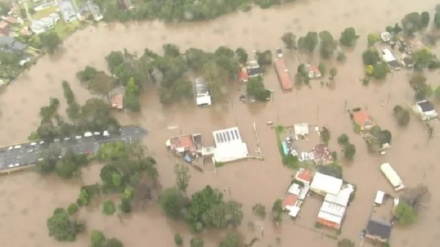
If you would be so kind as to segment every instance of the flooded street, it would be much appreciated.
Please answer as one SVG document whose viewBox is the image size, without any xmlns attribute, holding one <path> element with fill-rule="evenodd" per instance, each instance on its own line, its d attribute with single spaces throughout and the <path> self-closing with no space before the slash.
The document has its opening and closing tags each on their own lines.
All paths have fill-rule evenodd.
<svg viewBox="0 0 440 247">
<path fill-rule="evenodd" d="M 142 97 L 142 113 L 134 115 L 120 113 L 116 114 L 122 124 L 139 124 L 150 131 L 144 142 L 150 152 L 157 160 L 161 183 L 165 187 L 174 185 L 174 165 L 177 161 L 165 148 L 165 140 L 180 133 L 202 133 L 206 145 L 213 144 L 212 130 L 238 126 L 250 152 L 254 152 L 256 144 L 252 123 L 257 125 L 264 161 L 251 160 L 229 164 L 217 169 L 217 173 L 193 171 L 188 192 L 193 193 L 208 184 L 220 189 L 231 188 L 231 193 L 224 196 L 242 202 L 245 215 L 241 229 L 248 242 L 254 237 L 261 238 L 254 246 L 277 246 L 277 237 L 281 246 L 308 246 L 335 247 L 337 242 L 313 230 L 318 210 L 312 198 L 304 204 L 296 225 L 287 220 L 278 229 L 267 219 L 262 223 L 252 216 L 251 207 L 261 202 L 269 212 L 274 201 L 282 196 L 290 182 L 293 172 L 282 166 L 274 130 L 265 125 L 268 120 L 283 126 L 305 121 L 312 125 L 327 126 L 331 133 L 330 149 L 341 152 L 335 138 L 345 132 L 357 149 L 354 161 L 344 165 L 344 179 L 358 186 L 356 198 L 348 209 L 341 236 L 360 243 L 359 234 L 366 225 L 377 189 L 392 192 L 391 187 L 380 172 L 379 164 L 390 161 L 408 188 L 425 183 L 432 192 L 440 185 L 438 180 L 440 155 L 437 150 L 440 144 L 440 138 L 429 139 L 421 123 L 413 115 L 408 128 L 399 128 L 391 113 L 395 104 L 404 105 L 413 101 L 413 94 L 404 70 L 388 76 L 385 82 L 372 82 L 366 87 L 358 80 L 364 76 L 361 54 L 367 47 L 366 37 L 368 33 L 384 30 L 385 26 L 399 22 L 404 15 L 413 11 L 433 11 L 438 1 L 426 0 L 415 3 L 405 0 L 366 1 L 360 0 L 302 0 L 297 3 L 267 10 L 256 9 L 248 13 L 237 13 L 204 23 L 195 23 L 170 26 L 157 22 L 103 25 L 80 30 L 65 41 L 62 51 L 51 57 L 45 56 L 0 95 L 0 124 L 3 130 L 0 140 L 0 145 L 7 145 L 24 141 L 39 124 L 38 112 L 41 106 L 48 104 L 50 97 L 57 97 L 64 103 L 61 80 L 69 80 L 79 102 L 83 102 L 92 95 L 76 80 L 76 72 L 87 65 L 106 70 L 105 56 L 112 51 L 125 49 L 141 54 L 145 47 L 159 52 L 163 43 L 176 43 L 182 50 L 192 47 L 213 50 L 222 45 L 234 48 L 273 50 L 282 45 L 280 38 L 288 30 L 301 37 L 308 31 L 329 30 L 337 40 L 346 27 L 353 26 L 361 36 L 355 50 L 347 53 L 347 61 L 339 66 L 334 88 L 321 87 L 320 81 L 311 81 L 311 87 L 288 93 L 282 93 L 276 76 L 271 66 L 265 78 L 266 87 L 275 91 L 273 100 L 265 104 L 248 105 L 238 103 L 238 91 L 230 91 L 229 103 L 214 104 L 211 108 L 196 109 L 193 102 L 164 108 L 160 105 L 155 88 L 148 88 Z M 0 193 L 3 202 L 0 207 L 0 246 L 31 246 L 40 247 L 61 245 L 47 236 L 46 221 L 56 207 L 65 207 L 77 198 L 80 184 L 93 184 L 99 177 L 99 164 L 84 170 L 83 181 L 62 181 L 54 177 L 42 177 L 30 171 L 0 177 Z M 126 246 L 135 247 L 145 246 L 146 240 L 153 246 L 175 246 L 173 237 L 176 232 L 182 233 L 188 242 L 191 235 L 184 224 L 169 221 L 156 206 L 125 219 L 105 216 L 98 210 L 83 210 L 79 217 L 87 220 L 87 229 L 101 229 L 107 236 L 119 238 Z M 392 235 L 391 246 L 408 246 L 435 247 L 440 240 L 440 213 L 436 210 L 440 205 L 440 195 L 433 193 L 428 207 L 420 215 L 417 224 L 408 228 L 394 227 Z M 373 156 L 367 153 L 367 147 L 361 136 L 354 133 L 352 124 L 345 110 L 346 103 L 348 108 L 364 107 L 379 126 L 391 131 L 393 148 L 384 156 Z M 292 75 L 301 60 L 319 64 L 319 59 L 293 53 L 285 55 Z M 82 234 L 76 242 L 65 246 L 88 246 L 88 234 Z M 215 246 L 220 236 L 207 232 L 205 238 L 208 246 Z M 439 85 L 438 72 L 428 74 L 428 81 L 434 88 Z M 255 233 L 248 230 L 248 222 L 255 222 Z M 266 229 L 263 239 L 259 230 L 262 225 Z M 177 126 L 173 130 L 167 126 Z"/>
</svg>

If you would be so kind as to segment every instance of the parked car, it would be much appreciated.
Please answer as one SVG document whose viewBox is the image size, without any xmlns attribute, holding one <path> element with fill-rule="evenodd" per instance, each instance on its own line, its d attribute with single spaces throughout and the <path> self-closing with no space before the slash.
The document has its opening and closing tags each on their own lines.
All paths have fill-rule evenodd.
<svg viewBox="0 0 440 247">
<path fill-rule="evenodd" d="M 85 132 L 84 135 L 84 137 L 89 137 L 93 136 L 92 132 Z"/>
</svg>

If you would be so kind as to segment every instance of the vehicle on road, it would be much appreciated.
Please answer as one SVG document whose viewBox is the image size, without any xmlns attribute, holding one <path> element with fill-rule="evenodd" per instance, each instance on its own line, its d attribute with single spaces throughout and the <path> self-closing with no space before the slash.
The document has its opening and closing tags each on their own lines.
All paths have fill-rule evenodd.
<svg viewBox="0 0 440 247">
<path fill-rule="evenodd" d="M 39 158 L 38 161 L 43 161 L 45 159 L 43 158 Z"/>
<path fill-rule="evenodd" d="M 64 138 L 65 141 L 68 141 L 72 138 L 69 137 Z"/>
<path fill-rule="evenodd" d="M 15 147 L 12 146 L 11 145 L 8 149 L 9 150 L 11 150 Z"/>
<path fill-rule="evenodd" d="M 75 138 L 78 140 L 82 138 L 82 136 L 76 136 Z"/>
<path fill-rule="evenodd" d="M 109 131 L 104 131 L 103 134 L 105 136 L 110 136 Z"/>
<path fill-rule="evenodd" d="M 39 144 L 44 144 L 45 142 L 44 141 L 40 141 Z"/>
<path fill-rule="evenodd" d="M 21 148 L 21 145 L 18 145 L 14 146 L 14 149 L 18 149 Z"/>
<path fill-rule="evenodd" d="M 60 140 L 61 139 L 58 138 L 54 139 L 54 142 L 59 142 Z"/>
<path fill-rule="evenodd" d="M 28 152 L 29 153 L 33 153 L 35 151 L 33 149 L 29 149 Z"/>
<path fill-rule="evenodd" d="M 35 142 L 30 143 L 31 146 L 34 146 L 38 144 Z"/>
<path fill-rule="evenodd" d="M 102 133 L 98 132 L 94 132 L 93 134 L 96 136 L 100 135 Z"/>
<path fill-rule="evenodd" d="M 89 137 L 93 136 L 92 132 L 85 132 L 84 135 L 84 137 Z"/>
</svg>

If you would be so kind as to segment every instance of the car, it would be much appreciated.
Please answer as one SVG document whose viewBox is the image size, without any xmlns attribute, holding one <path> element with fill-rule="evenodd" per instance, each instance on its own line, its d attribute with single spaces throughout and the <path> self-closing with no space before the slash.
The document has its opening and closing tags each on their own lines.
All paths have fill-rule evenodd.
<svg viewBox="0 0 440 247">
<path fill-rule="evenodd" d="M 93 134 L 96 136 L 100 135 L 102 133 L 98 132 L 94 132 Z"/>
<path fill-rule="evenodd" d="M 31 146 L 34 146 L 38 144 L 35 142 L 30 143 Z"/>
<path fill-rule="evenodd" d="M 91 137 L 93 135 L 92 132 L 85 132 L 84 135 L 84 137 Z"/>
<path fill-rule="evenodd" d="M 65 140 L 63 141 L 68 141 L 72 138 L 69 137 L 67 137 L 63 139 Z"/>
<path fill-rule="evenodd" d="M 110 136 L 109 131 L 104 131 L 103 134 L 103 136 L 109 136 L 109 134 Z"/>
<path fill-rule="evenodd" d="M 44 141 L 40 141 L 39 144 L 44 144 L 45 142 Z"/>
<path fill-rule="evenodd" d="M 75 138 L 78 140 L 82 138 L 82 136 L 76 136 Z"/>
<path fill-rule="evenodd" d="M 9 150 L 11 150 L 15 147 L 12 146 L 11 145 L 8 149 Z"/>
<path fill-rule="evenodd" d="M 21 145 L 18 145 L 14 146 L 14 149 L 18 149 L 21 148 Z"/>
<path fill-rule="evenodd" d="M 61 155 L 59 155 L 58 158 L 60 159 L 64 156 Z"/>
<path fill-rule="evenodd" d="M 45 159 L 43 158 L 39 158 L 38 161 L 43 161 Z"/>
<path fill-rule="evenodd" d="M 13 166 L 15 165 L 12 164 L 8 165 L 8 167 L 15 167 Z"/>
<path fill-rule="evenodd" d="M 29 153 L 33 153 L 35 151 L 33 149 L 29 149 L 28 152 Z"/>
<path fill-rule="evenodd" d="M 54 142 L 59 142 L 60 140 L 61 139 L 58 138 L 54 139 Z"/>
<path fill-rule="evenodd" d="M 16 167 L 20 165 L 19 163 L 15 163 L 14 166 Z"/>
</svg>

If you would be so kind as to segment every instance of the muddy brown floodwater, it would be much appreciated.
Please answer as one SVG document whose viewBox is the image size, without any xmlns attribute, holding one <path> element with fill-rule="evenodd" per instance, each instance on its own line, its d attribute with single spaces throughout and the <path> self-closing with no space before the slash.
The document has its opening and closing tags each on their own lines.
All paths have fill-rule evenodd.
<svg viewBox="0 0 440 247">
<path fill-rule="evenodd" d="M 433 10 L 437 0 L 416 1 L 400 0 L 367 1 L 363 0 L 305 0 L 293 4 L 267 10 L 255 9 L 248 13 L 236 13 L 209 22 L 168 26 L 158 22 L 131 23 L 125 26 L 118 24 L 89 27 L 72 35 L 63 45 L 63 51 L 51 57 L 45 56 L 2 94 L 0 100 L 2 134 L 0 144 L 5 145 L 25 141 L 28 135 L 38 124 L 38 111 L 41 106 L 47 104 L 50 96 L 62 97 L 61 80 L 69 80 L 81 103 L 91 96 L 75 79 L 75 73 L 88 64 L 105 70 L 104 56 L 113 50 L 127 49 L 140 54 L 145 47 L 158 51 L 163 43 L 175 43 L 183 49 L 194 47 L 212 50 L 219 46 L 244 47 L 250 51 L 254 49 L 274 49 L 282 45 L 279 37 L 287 30 L 302 36 L 308 31 L 330 30 L 337 38 L 343 29 L 349 26 L 355 27 L 361 36 L 356 49 L 347 53 L 347 63 L 339 65 L 335 89 L 322 88 L 318 82 L 312 82 L 312 87 L 289 93 L 281 93 L 276 77 L 270 68 L 265 80 L 268 87 L 275 91 L 274 101 L 261 105 L 240 105 L 235 91 L 231 91 L 230 104 L 216 104 L 209 108 L 196 109 L 192 103 L 166 108 L 161 106 L 153 89 L 149 89 L 142 97 L 142 112 L 136 116 L 120 114 L 119 118 L 123 124 L 140 124 L 151 132 L 144 142 L 158 161 L 161 183 L 166 187 L 174 184 L 173 164 L 177 161 L 166 152 L 164 142 L 168 138 L 179 133 L 178 129 L 171 130 L 166 126 L 178 126 L 182 132 L 199 132 L 205 136 L 205 142 L 212 142 L 211 130 L 238 125 L 250 150 L 254 150 L 256 142 L 252 130 L 252 124 L 256 122 L 265 161 L 251 160 L 228 165 L 218 170 L 217 174 L 193 172 L 189 192 L 193 192 L 209 184 L 220 189 L 228 187 L 232 193 L 225 196 L 242 202 L 246 215 L 241 229 L 248 240 L 259 236 L 259 227 L 265 225 L 265 236 L 253 246 L 276 246 L 279 237 L 281 246 L 312 246 L 335 247 L 336 241 L 312 230 L 319 206 L 312 200 L 305 202 L 298 225 L 286 221 L 276 230 L 268 220 L 259 222 L 251 216 L 250 209 L 255 203 L 263 203 L 269 210 L 274 200 L 281 196 L 289 183 L 292 172 L 282 166 L 276 143 L 275 132 L 264 124 L 269 120 L 286 125 L 301 122 L 328 126 L 333 137 L 329 148 L 339 151 L 335 139 L 339 134 L 348 133 L 358 152 L 352 164 L 344 164 L 344 178 L 358 186 L 357 197 L 348 210 L 341 235 L 359 243 L 359 234 L 366 224 L 376 189 L 392 190 L 378 170 L 379 164 L 386 161 L 391 162 L 409 187 L 426 183 L 434 192 L 438 185 L 439 139 L 429 139 L 420 123 L 413 118 L 409 126 L 404 130 L 397 127 L 391 113 L 395 104 L 403 105 L 412 100 L 412 91 L 408 85 L 406 72 L 397 72 L 382 83 L 372 83 L 366 88 L 358 81 L 364 72 L 360 57 L 366 46 L 366 33 L 383 30 L 386 25 L 398 22 L 407 12 Z M 77 197 L 79 184 L 92 183 L 98 179 L 99 165 L 88 167 L 82 182 L 65 182 L 53 177 L 43 178 L 31 172 L 2 176 L 0 180 L 0 246 L 60 246 L 47 235 L 46 220 L 57 206 L 65 207 Z M 167 220 L 156 206 L 143 213 L 136 213 L 130 218 L 121 220 L 117 217 L 107 217 L 95 210 L 82 212 L 80 218 L 87 218 L 88 229 L 102 229 L 107 235 L 119 238 L 128 246 L 173 246 L 173 236 L 175 232 L 183 233 L 187 241 L 191 235 L 184 225 Z M 438 247 L 440 222 L 440 195 L 433 193 L 428 207 L 421 213 L 418 224 L 407 228 L 395 227 L 392 237 L 392 246 Z M 344 113 L 345 101 L 349 107 L 368 107 L 368 111 L 381 126 L 392 131 L 393 147 L 384 157 L 369 156 L 360 136 L 354 134 L 348 116 Z M 307 59 L 318 64 L 318 59 L 290 54 L 288 60 L 289 66 L 294 72 L 299 61 Z M 77 241 L 65 246 L 87 246 L 88 238 L 85 233 Z M 214 246 L 219 237 L 212 233 L 205 233 L 209 246 Z M 428 75 L 428 80 L 434 87 L 438 85 L 438 73 Z M 255 221 L 258 230 L 252 233 L 246 227 L 249 221 Z"/>
</svg>

